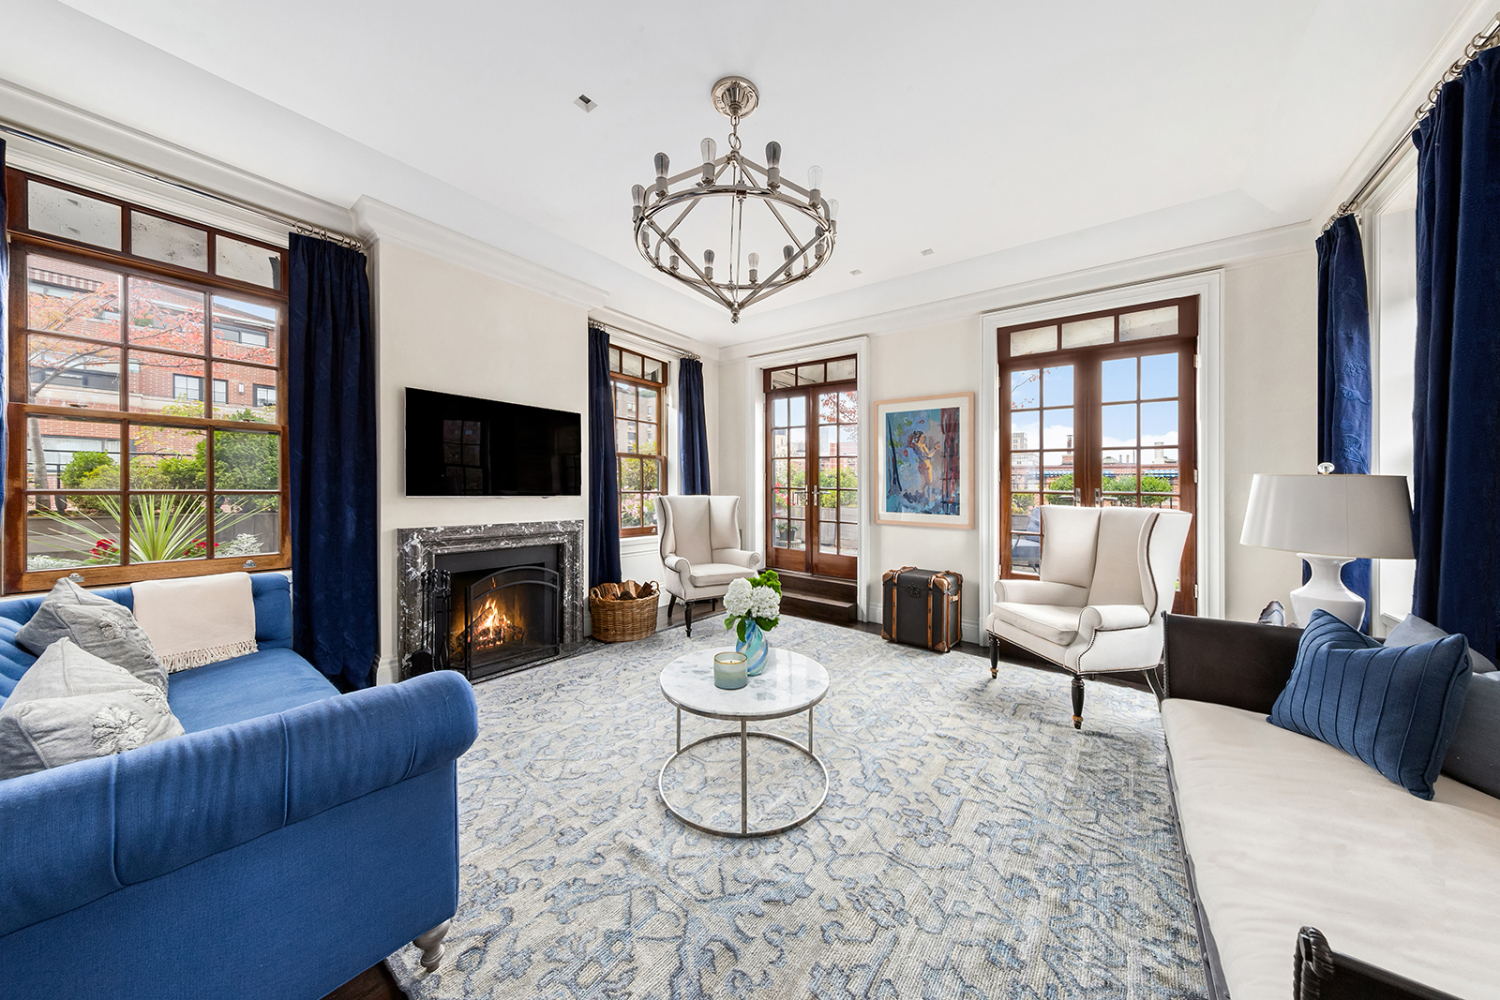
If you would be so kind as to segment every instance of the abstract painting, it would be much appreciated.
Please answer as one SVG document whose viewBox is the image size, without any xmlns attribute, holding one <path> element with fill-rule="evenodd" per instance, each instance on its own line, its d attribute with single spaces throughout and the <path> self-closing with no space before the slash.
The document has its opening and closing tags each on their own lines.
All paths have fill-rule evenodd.
<svg viewBox="0 0 1500 1000">
<path fill-rule="evenodd" d="M 972 492 L 973 458 L 972 425 L 973 393 L 883 401 L 876 404 L 876 425 L 882 437 L 878 456 L 880 492 L 876 506 L 876 523 L 972 528 L 974 523 Z"/>
</svg>

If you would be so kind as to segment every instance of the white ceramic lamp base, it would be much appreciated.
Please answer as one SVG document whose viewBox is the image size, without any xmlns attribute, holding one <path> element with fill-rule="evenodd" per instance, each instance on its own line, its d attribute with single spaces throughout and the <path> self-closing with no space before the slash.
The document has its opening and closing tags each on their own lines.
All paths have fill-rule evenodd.
<svg viewBox="0 0 1500 1000">
<path fill-rule="evenodd" d="M 1296 624 L 1305 628 L 1313 612 L 1320 609 L 1329 612 L 1356 629 L 1362 625 L 1367 602 L 1344 585 L 1341 578 L 1342 567 L 1355 559 L 1346 557 L 1298 553 L 1299 558 L 1307 562 L 1311 570 L 1310 580 L 1301 587 L 1292 591 L 1290 595 Z"/>
</svg>

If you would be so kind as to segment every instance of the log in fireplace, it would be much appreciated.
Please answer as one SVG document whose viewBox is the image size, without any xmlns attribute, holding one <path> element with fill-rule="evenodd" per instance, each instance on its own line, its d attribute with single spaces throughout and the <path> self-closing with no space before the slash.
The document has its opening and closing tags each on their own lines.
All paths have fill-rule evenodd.
<svg viewBox="0 0 1500 1000">
<path fill-rule="evenodd" d="M 456 669 L 474 682 L 561 655 L 563 604 L 558 545 L 541 545 L 476 552 L 467 552 L 438 555 L 435 566 L 422 575 L 424 661 L 416 669 Z"/>
</svg>

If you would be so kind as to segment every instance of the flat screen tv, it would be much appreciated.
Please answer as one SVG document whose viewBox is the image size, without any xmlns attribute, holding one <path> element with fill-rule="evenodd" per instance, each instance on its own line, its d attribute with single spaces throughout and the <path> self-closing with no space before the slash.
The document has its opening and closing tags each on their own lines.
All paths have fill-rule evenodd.
<svg viewBox="0 0 1500 1000">
<path fill-rule="evenodd" d="M 412 388 L 406 388 L 406 492 L 408 496 L 534 496 L 579 495 L 581 491 L 581 417 L 576 413 Z"/>
</svg>

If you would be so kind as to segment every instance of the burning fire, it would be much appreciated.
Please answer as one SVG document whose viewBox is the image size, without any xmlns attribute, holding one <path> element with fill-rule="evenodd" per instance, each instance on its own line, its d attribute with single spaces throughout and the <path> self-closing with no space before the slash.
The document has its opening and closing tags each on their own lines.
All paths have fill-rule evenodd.
<svg viewBox="0 0 1500 1000">
<path fill-rule="evenodd" d="M 455 637 L 455 646 L 462 647 L 465 637 L 469 639 L 473 650 L 479 651 L 511 643 L 525 642 L 525 629 L 523 625 L 512 621 L 494 600 L 486 601 L 476 616 L 466 635 L 462 632 Z"/>
</svg>

